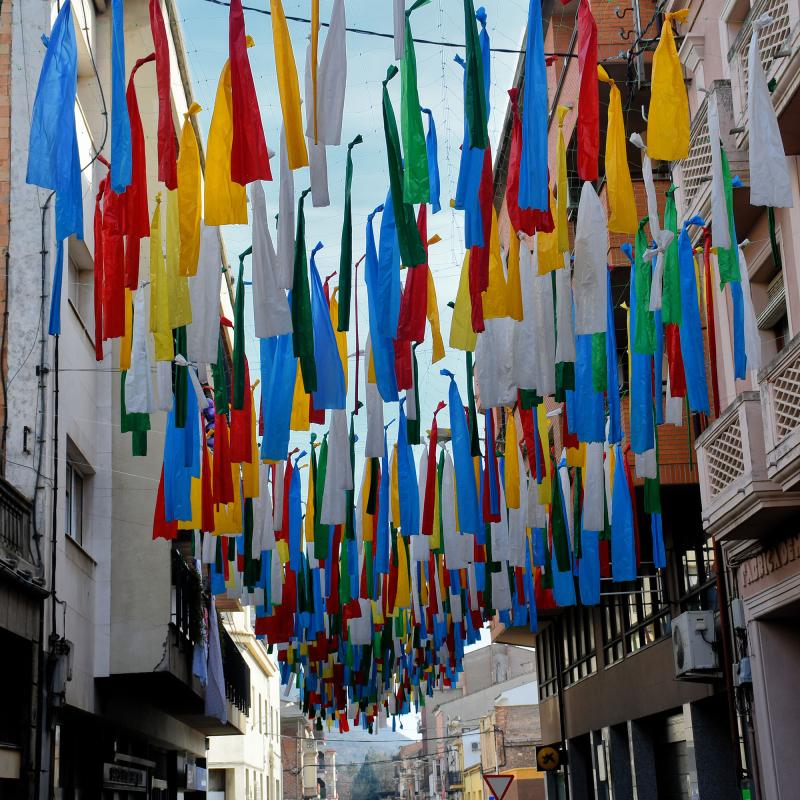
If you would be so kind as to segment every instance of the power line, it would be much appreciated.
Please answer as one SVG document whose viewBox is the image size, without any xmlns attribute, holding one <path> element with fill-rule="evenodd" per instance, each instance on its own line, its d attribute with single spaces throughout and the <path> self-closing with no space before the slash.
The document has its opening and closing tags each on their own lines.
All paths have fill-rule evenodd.
<svg viewBox="0 0 800 800">
<path fill-rule="evenodd" d="M 461 43 L 446 41 L 439 41 L 414 37 L 413 41 L 418 44 L 422 44 L 460 49 L 465 49 L 466 45 Z M 346 27 L 346 32 L 389 39 L 394 39 L 394 33 L 389 33 L 353 27 Z M 511 54 L 525 54 L 525 50 L 505 48 L 490 47 L 491 52 Z M 271 16 L 271 11 L 266 9 L 243 5 L 244 10 L 264 15 Z M 311 24 L 311 19 L 302 17 L 289 15 L 284 16 L 289 21 Z M 571 53 L 553 52 L 544 54 L 548 56 L 556 56 L 564 58 L 576 58 L 578 55 Z M 225 0 L 205 0 L 205 2 L 224 7 L 230 7 L 230 3 Z M 329 23 L 320 22 L 321 27 L 330 27 Z"/>
</svg>

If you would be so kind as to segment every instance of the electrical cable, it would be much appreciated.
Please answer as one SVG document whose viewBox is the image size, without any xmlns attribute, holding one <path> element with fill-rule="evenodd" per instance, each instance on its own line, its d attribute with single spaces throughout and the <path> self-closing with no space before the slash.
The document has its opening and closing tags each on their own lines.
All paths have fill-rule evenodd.
<svg viewBox="0 0 800 800">
<path fill-rule="evenodd" d="M 461 43 L 446 41 L 439 41 L 413 37 L 414 43 L 460 49 L 465 49 L 466 45 Z M 346 31 L 357 34 L 389 39 L 394 39 L 394 33 L 388 33 L 353 27 L 346 27 Z M 516 49 L 491 47 L 491 52 L 510 54 L 525 54 L 524 50 Z M 266 9 L 243 5 L 243 10 L 250 11 L 264 15 L 271 16 L 271 11 Z M 312 20 L 302 17 L 289 15 L 285 15 L 285 20 L 310 24 Z M 577 58 L 577 54 L 556 52 L 544 54 L 565 58 Z M 224 7 L 230 7 L 230 3 L 225 0 L 205 0 L 205 2 Z M 330 27 L 329 23 L 320 22 L 321 27 Z"/>
</svg>

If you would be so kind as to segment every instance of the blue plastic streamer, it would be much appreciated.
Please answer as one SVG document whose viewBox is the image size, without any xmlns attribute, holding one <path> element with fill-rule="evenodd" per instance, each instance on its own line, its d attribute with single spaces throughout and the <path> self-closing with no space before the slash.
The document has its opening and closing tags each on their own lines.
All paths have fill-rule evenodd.
<svg viewBox="0 0 800 800">
<path fill-rule="evenodd" d="M 111 189 L 118 194 L 122 194 L 132 179 L 132 156 L 131 129 L 126 96 L 126 76 L 124 34 L 123 0 L 112 0 L 112 45 L 111 54 L 112 78 L 111 162 Z"/>
<path fill-rule="evenodd" d="M 31 121 L 26 182 L 55 192 L 56 241 L 60 241 L 74 234 L 79 240 L 83 238 L 82 190 L 75 118 L 75 103 L 77 84 L 77 49 L 70 2 L 65 0 L 54 22 L 50 37 L 41 37 L 47 48 L 39 78 Z"/>
<path fill-rule="evenodd" d="M 615 582 L 630 581 L 636 579 L 636 559 L 632 502 L 624 467 L 624 456 L 620 445 L 615 445 L 616 464 L 612 498 L 611 544 L 612 577 Z"/>
<path fill-rule="evenodd" d="M 404 411 L 405 397 L 400 400 L 399 413 L 399 422 L 397 448 L 398 480 L 401 527 L 401 531 L 404 536 L 416 535 L 420 533 L 419 490 L 412 449 L 408 442 L 406 420 L 406 416 Z"/>
<path fill-rule="evenodd" d="M 430 200 L 433 215 L 437 213 L 441 210 L 440 194 L 441 196 L 440 177 L 438 163 L 438 143 L 436 127 L 432 111 L 427 108 L 421 108 L 422 113 L 426 114 L 428 118 L 428 131 L 426 137 L 426 146 L 429 174 Z"/>
<path fill-rule="evenodd" d="M 464 123 L 464 134 L 461 149 L 459 172 L 454 205 L 457 210 L 465 210 L 465 247 L 480 246 L 484 245 L 482 216 L 478 199 L 478 195 L 484 159 L 484 149 L 471 148 L 470 144 L 468 120 L 465 112 Z M 461 55 L 455 55 L 455 61 L 465 69 L 465 63 Z M 465 103 L 466 101 L 466 72 L 463 80 Z"/>
<path fill-rule="evenodd" d="M 314 357 L 317 373 L 317 389 L 313 394 L 314 409 L 344 409 L 346 402 L 346 390 L 342 364 L 327 302 L 315 258 L 317 252 L 324 246 L 320 242 L 313 248 L 310 259 L 312 320 L 314 340 Z"/>
<path fill-rule="evenodd" d="M 664 569 L 667 565 L 664 541 L 663 534 L 662 517 L 661 513 L 654 513 L 650 515 L 651 517 L 651 527 L 653 556 L 654 566 L 658 569 Z"/>
<path fill-rule="evenodd" d="M 525 64 L 525 93 L 522 112 L 522 146 L 518 200 L 520 208 L 547 211 L 549 207 L 548 164 L 548 93 L 540 0 L 530 0 L 529 7 Z"/>
<path fill-rule="evenodd" d="M 377 321 L 377 328 L 370 327 L 371 331 L 378 331 L 386 338 L 393 339 L 396 334 L 399 319 L 401 295 L 400 268 L 400 253 L 395 218 L 390 191 L 384 204 L 380 228 L 380 240 L 378 248 L 378 272 L 377 290 L 379 301 L 379 307 L 382 312 Z"/>
<path fill-rule="evenodd" d="M 446 370 L 441 370 L 441 374 L 450 377 L 450 382 L 448 399 L 449 405 L 453 455 L 456 478 L 458 517 L 462 533 L 472 533 L 477 535 L 483 527 L 475 484 L 475 475 L 472 461 L 470 436 L 466 416 L 454 374 Z"/>
<path fill-rule="evenodd" d="M 497 457 L 495 452 L 490 449 L 488 453 L 488 463 L 485 468 L 484 473 L 484 480 L 488 481 L 489 490 L 488 494 L 489 500 L 489 507 L 488 512 L 491 517 L 496 517 L 500 515 L 499 490 L 498 476 L 503 473 L 503 470 L 497 467 Z M 494 422 L 492 409 L 485 410 L 485 431 L 492 431 L 489 440 L 493 442 L 495 437 L 494 430 Z M 486 513 L 483 518 L 486 519 Z"/>
<path fill-rule="evenodd" d="M 744 327 L 744 303 L 742 286 L 739 280 L 729 281 L 733 311 L 734 366 L 736 379 L 744 380 L 747 376 L 747 364 Z"/>
<path fill-rule="evenodd" d="M 264 432 L 261 455 L 264 460 L 281 461 L 287 458 L 290 433 L 290 423 L 297 367 L 297 360 L 294 354 L 292 342 L 292 333 L 277 337 L 277 344 L 264 398 Z"/>
<path fill-rule="evenodd" d="M 301 494 L 301 483 L 298 462 L 304 453 L 295 458 L 290 483 L 288 503 L 289 519 L 289 566 L 293 571 L 298 572 L 301 566 L 301 529 L 302 517 Z"/>
<path fill-rule="evenodd" d="M 61 330 L 61 304 L 63 273 L 63 263 L 64 259 L 63 246 L 63 240 L 57 240 L 55 259 L 53 265 L 53 282 L 50 300 L 49 326 L 48 331 L 49 335 L 59 335 Z"/>
<path fill-rule="evenodd" d="M 367 287 L 370 336 L 378 390 L 384 402 L 397 402 L 398 398 L 397 384 L 394 366 L 394 349 L 392 339 L 386 336 L 380 331 L 381 319 L 387 306 L 381 304 L 378 255 L 376 250 L 373 226 L 373 219 L 376 214 L 386 210 L 383 206 L 378 206 L 368 217 L 366 232 L 365 281 Z"/>
<path fill-rule="evenodd" d="M 379 491 L 378 516 L 376 534 L 375 570 L 377 574 L 389 574 L 390 568 L 389 560 L 390 550 L 390 523 L 389 519 L 390 497 L 390 467 L 389 463 L 387 431 L 392 422 L 384 426 L 384 443 Z"/>
<path fill-rule="evenodd" d="M 684 222 L 679 238 L 678 245 L 682 319 L 679 327 L 681 350 L 686 378 L 688 402 L 691 411 L 710 413 L 702 328 L 699 311 L 694 254 L 688 231 L 689 226 L 696 225 L 703 227 L 705 224 L 702 218 L 696 216 Z"/>
<path fill-rule="evenodd" d="M 622 441 L 623 435 L 621 420 L 621 411 L 617 362 L 616 332 L 614 318 L 613 298 L 610 279 L 611 272 L 607 270 L 607 315 L 606 344 L 607 390 L 609 424 L 608 443 L 618 443 Z"/>
<path fill-rule="evenodd" d="M 600 586 L 599 533 L 595 531 L 586 531 L 581 529 L 581 557 L 578 564 L 579 587 L 581 602 L 585 606 L 598 605 L 600 601 Z"/>
<path fill-rule="evenodd" d="M 575 390 L 566 392 L 568 400 L 572 400 L 567 413 L 570 423 L 580 442 L 603 442 L 605 438 L 605 413 L 603 392 L 594 391 L 592 372 L 592 334 L 576 335 Z"/>
</svg>

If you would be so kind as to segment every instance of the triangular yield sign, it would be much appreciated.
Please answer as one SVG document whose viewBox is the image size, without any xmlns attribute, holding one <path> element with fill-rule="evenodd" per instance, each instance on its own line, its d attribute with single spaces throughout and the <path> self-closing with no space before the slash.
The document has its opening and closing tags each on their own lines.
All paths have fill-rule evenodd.
<svg viewBox="0 0 800 800">
<path fill-rule="evenodd" d="M 484 774 L 483 778 L 495 800 L 502 800 L 508 791 L 514 779 L 514 775 Z"/>
</svg>

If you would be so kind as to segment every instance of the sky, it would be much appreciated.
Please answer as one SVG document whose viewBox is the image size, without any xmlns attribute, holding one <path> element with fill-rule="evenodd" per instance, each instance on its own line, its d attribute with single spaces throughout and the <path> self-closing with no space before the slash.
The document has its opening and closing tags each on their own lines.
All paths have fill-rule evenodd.
<svg viewBox="0 0 800 800">
<path fill-rule="evenodd" d="M 354 149 L 354 173 L 352 200 L 354 259 L 364 253 L 366 216 L 386 198 L 388 175 L 382 119 L 381 82 L 394 55 L 392 39 L 347 33 L 348 76 L 341 147 L 327 149 L 330 207 L 313 209 L 309 196 L 306 207 L 307 250 L 321 240 L 325 246 L 316 259 L 322 279 L 338 268 L 347 144 L 359 133 L 365 142 Z M 428 217 L 428 237 L 438 234 L 443 240 L 430 248 L 429 260 L 436 286 L 444 343 L 448 345 L 451 313 L 446 303 L 455 299 L 463 256 L 463 212 L 451 210 L 448 200 L 455 195 L 460 146 L 463 135 L 463 70 L 452 58 L 464 49 L 421 44 L 416 45 L 419 96 L 422 105 L 433 110 L 438 136 L 442 211 Z M 197 118 L 206 139 L 219 76 L 228 54 L 228 8 L 203 0 L 178 0 L 195 99 L 204 108 Z M 246 28 L 257 44 L 249 52 L 268 148 L 278 151 L 281 116 L 272 44 L 271 17 L 245 9 Z M 444 367 L 456 373 L 462 397 L 466 399 L 464 353 L 451 350 L 437 365 L 431 365 L 431 345 L 429 328 L 425 343 L 418 348 L 421 420 L 426 431 L 438 401 L 446 396 L 449 382 L 438 373 Z M 461 43 L 465 40 L 462 0 L 434 0 L 412 14 L 412 31 L 416 37 Z M 492 46 L 517 50 L 522 46 L 527 15 L 525 0 L 485 0 Z M 494 148 L 499 141 L 518 54 L 492 53 L 489 133 Z M 392 5 L 390 0 L 346 0 L 347 26 L 392 33 Z M 249 226 L 225 226 L 223 234 L 231 267 L 238 265 L 237 255 L 252 243 Z M 302 93 L 304 82 L 305 55 L 310 25 L 288 21 Z M 254 335 L 251 301 L 246 299 L 247 354 L 254 379 L 260 371 L 258 342 Z M 271 232 L 276 237 L 272 217 L 278 212 L 278 157 L 272 159 L 274 181 L 265 185 Z M 359 320 L 363 347 L 368 326 L 366 289 L 359 269 Z M 350 371 L 348 409 L 354 406 L 355 336 L 352 323 L 348 346 Z M 283 0 L 286 15 L 310 17 L 310 0 Z M 400 116 L 400 82 L 398 77 L 390 85 L 398 125 Z M 405 736 L 417 736 L 417 714 L 402 718 Z M 295 171 L 296 193 L 310 185 L 307 168 Z M 308 448 L 308 433 L 293 433 L 290 447 Z M 366 412 L 356 416 L 356 431 L 363 444 L 366 430 Z M 329 20 L 333 0 L 321 0 L 321 20 Z M 397 415 L 396 405 L 386 404 L 384 411 L 386 423 Z M 268 0 L 245 0 L 245 4 L 267 9 Z M 356 481 L 360 481 L 362 459 L 356 457 Z M 489 643 L 488 631 L 483 631 L 478 648 Z M 439 417 L 441 426 L 448 426 L 446 409 Z M 323 27 L 320 36 L 320 55 L 326 31 Z"/>
<path fill-rule="evenodd" d="M 308 199 L 306 206 L 307 252 L 320 240 L 325 246 L 316 259 L 322 279 L 338 268 L 342 218 L 347 143 L 360 133 L 365 142 L 354 149 L 353 212 L 353 251 L 355 260 L 364 253 L 366 216 L 384 200 L 389 185 L 382 120 L 381 83 L 394 56 L 392 39 L 347 32 L 348 77 L 341 147 L 329 147 L 327 155 L 331 206 L 313 209 Z M 452 60 L 456 53 L 464 54 L 464 49 L 421 44 L 416 45 L 420 102 L 433 111 L 438 134 L 442 211 L 428 217 L 429 238 L 438 233 L 443 240 L 430 248 L 429 260 L 436 286 L 444 341 L 447 349 L 451 316 L 447 302 L 455 299 L 463 256 L 463 212 L 451 210 L 448 201 L 455 195 L 460 147 L 463 134 L 463 69 Z M 198 118 L 205 139 L 210 123 L 219 75 L 228 54 L 227 7 L 203 0 L 178 0 L 195 98 L 204 107 Z M 246 28 L 257 44 L 249 52 L 268 148 L 278 151 L 281 116 L 272 44 L 271 17 L 245 9 Z M 429 425 L 436 405 L 447 393 L 448 381 L 438 373 L 445 367 L 458 375 L 460 391 L 465 398 L 464 353 L 450 350 L 445 359 L 432 366 L 430 331 L 424 344 L 417 349 L 423 431 Z M 416 37 L 460 43 L 465 40 L 462 0 L 434 0 L 412 14 L 412 31 Z M 527 11 L 525 0 L 485 0 L 492 47 L 519 49 L 523 42 Z M 518 56 L 514 54 L 492 53 L 489 133 L 494 146 L 499 140 Z M 390 0 L 346 0 L 347 26 L 392 33 L 392 5 Z M 252 243 L 249 226 L 227 226 L 222 230 L 230 264 L 236 267 L 239 253 Z M 305 54 L 310 25 L 288 21 L 302 92 L 304 83 Z M 259 351 L 252 320 L 252 305 L 247 297 L 248 358 L 254 378 L 259 374 Z M 278 156 L 271 160 L 275 181 L 265 184 L 267 207 L 275 238 L 273 218 L 278 206 Z M 368 328 L 366 291 L 359 268 L 359 314 L 362 349 Z M 309 18 L 311 0 L 284 0 L 285 14 Z M 349 339 L 350 372 L 348 409 L 353 407 L 353 376 L 355 365 L 355 336 L 352 323 Z M 310 185 L 307 167 L 294 172 L 296 194 Z M 398 124 L 400 115 L 400 77 L 390 83 Z M 333 0 L 321 0 L 321 19 L 328 22 Z M 356 432 L 366 433 L 366 415 L 364 411 L 356 417 Z M 307 446 L 308 434 L 292 434 L 292 446 Z M 245 0 L 244 5 L 268 9 L 268 0 Z M 385 422 L 396 416 L 395 406 L 385 406 Z M 448 425 L 446 409 L 439 417 L 441 426 Z M 326 28 L 319 34 L 321 55 Z M 379 219 L 374 223 L 377 238 Z"/>
</svg>

